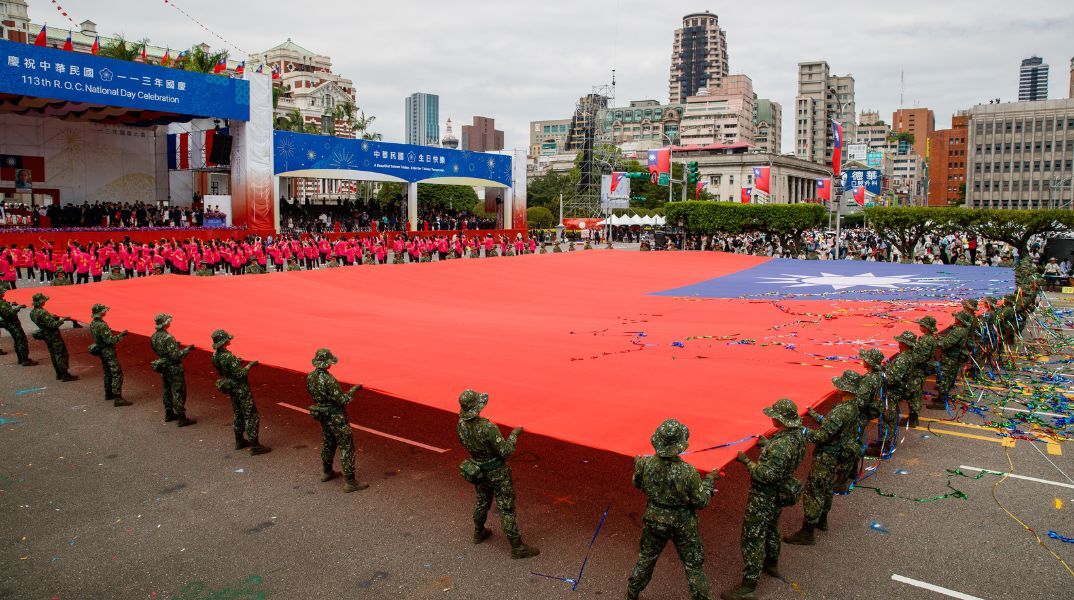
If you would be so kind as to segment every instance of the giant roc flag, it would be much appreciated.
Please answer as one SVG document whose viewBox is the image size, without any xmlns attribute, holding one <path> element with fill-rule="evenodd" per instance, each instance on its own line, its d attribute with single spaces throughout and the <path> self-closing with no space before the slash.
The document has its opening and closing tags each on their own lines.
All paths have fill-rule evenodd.
<svg viewBox="0 0 1074 600">
<path fill-rule="evenodd" d="M 849 261 L 800 261 L 715 253 L 591 251 L 570 253 L 385 266 L 365 266 L 253 276 L 208 278 L 167 276 L 49 289 L 52 312 L 88 321 L 93 303 L 109 304 L 111 327 L 150 336 L 156 312 L 170 312 L 175 318 L 172 330 L 181 341 L 209 350 L 211 331 L 223 327 L 235 335 L 234 350 L 245 358 L 296 371 L 307 371 L 316 348 L 328 346 L 341 358 L 333 371 L 343 382 L 360 382 L 379 392 L 443 410 L 456 411 L 458 394 L 468 386 L 491 394 L 486 414 L 497 422 L 585 446 L 630 455 L 650 453 L 649 436 L 664 418 L 679 418 L 692 429 L 690 461 L 707 470 L 721 467 L 754 441 L 705 450 L 769 431 L 771 423 L 760 409 L 783 396 L 795 400 L 801 411 L 821 403 L 834 391 L 830 379 L 848 368 L 860 369 L 857 352 L 875 346 L 890 354 L 897 350 L 891 338 L 904 329 L 918 330 L 912 320 L 931 313 L 946 328 L 957 299 L 1003 293 L 1014 288 L 1010 269 L 914 265 Z M 28 305 L 33 289 L 8 292 L 10 297 Z"/>
</svg>

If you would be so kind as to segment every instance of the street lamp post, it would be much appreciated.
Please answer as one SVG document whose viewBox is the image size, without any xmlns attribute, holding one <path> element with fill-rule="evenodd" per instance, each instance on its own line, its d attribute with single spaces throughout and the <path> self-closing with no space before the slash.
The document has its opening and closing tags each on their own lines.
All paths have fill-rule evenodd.
<svg viewBox="0 0 1074 600">
<path fill-rule="evenodd" d="M 846 191 L 843 185 L 840 177 L 838 198 L 835 214 L 836 227 L 835 242 L 835 255 L 837 260 L 841 258 L 840 240 L 841 224 L 841 211 L 846 199 Z M 841 115 L 846 108 L 852 102 L 846 102 L 839 105 L 837 114 Z M 845 161 L 841 152 L 840 163 L 840 173 L 842 173 L 842 166 Z M 829 87 L 828 90 L 834 95 L 836 95 L 836 89 Z M 835 170 L 833 165 L 833 189 L 836 185 L 834 172 Z M 845 140 L 840 140 L 842 146 L 845 146 Z M 834 121 L 834 118 L 830 120 Z"/>
</svg>

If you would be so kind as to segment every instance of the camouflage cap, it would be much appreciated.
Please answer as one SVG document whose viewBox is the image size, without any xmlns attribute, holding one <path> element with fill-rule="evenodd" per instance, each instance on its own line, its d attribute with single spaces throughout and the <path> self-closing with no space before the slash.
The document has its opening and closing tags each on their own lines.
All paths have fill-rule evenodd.
<svg viewBox="0 0 1074 600">
<path fill-rule="evenodd" d="M 930 333 L 937 333 L 937 322 L 935 318 L 931 316 L 926 316 L 914 322 L 918 324 L 924 329 Z"/>
<path fill-rule="evenodd" d="M 39 307 L 49 300 L 49 297 L 42 293 L 38 292 L 33 295 L 32 300 L 34 306 Z"/>
<path fill-rule="evenodd" d="M 216 350 L 224 346 L 233 339 L 234 336 L 222 329 L 218 329 L 211 334 L 211 338 L 213 342 L 213 349 Z"/>
<path fill-rule="evenodd" d="M 783 398 L 774 403 L 772 406 L 763 409 L 764 414 L 779 421 L 785 426 L 789 428 L 798 427 L 802 425 L 802 421 L 795 403 L 789 399 Z"/>
<path fill-rule="evenodd" d="M 917 342 L 917 337 L 910 331 L 903 331 L 894 338 L 899 344 L 906 345 L 910 347 L 914 347 Z"/>
<path fill-rule="evenodd" d="M 880 350 L 873 348 L 862 350 L 859 354 L 864 361 L 869 365 L 877 369 L 879 369 L 883 362 L 884 358 L 884 354 Z"/>
<path fill-rule="evenodd" d="M 10 289 L 9 283 L 5 282 L 0 282 L 0 296 L 1 298 L 4 293 Z"/>
<path fill-rule="evenodd" d="M 983 302 L 987 305 L 985 306 L 993 307 L 997 304 L 998 300 L 992 296 L 988 296 L 983 298 Z"/>
<path fill-rule="evenodd" d="M 103 304 L 98 303 L 92 306 L 92 316 L 95 318 L 99 317 L 103 317 L 110 309 L 109 307 Z"/>
<path fill-rule="evenodd" d="M 967 309 L 975 312 L 978 308 L 978 301 L 973 298 L 966 298 L 961 301 L 961 305 Z"/>
<path fill-rule="evenodd" d="M 1008 303 L 1013 303 L 1017 298 L 1016 294 L 1012 293 L 1011 293 L 1004 295 L 1004 301 Z"/>
<path fill-rule="evenodd" d="M 675 419 L 667 419 L 655 430 L 650 440 L 657 456 L 664 458 L 673 458 L 685 451 L 688 446 L 689 430 L 687 426 Z"/>
<path fill-rule="evenodd" d="M 460 415 L 461 418 L 467 420 L 472 419 L 477 417 L 488 402 L 488 393 L 479 393 L 471 389 L 467 389 L 459 395 Z"/>
<path fill-rule="evenodd" d="M 845 370 L 843 374 L 832 379 L 832 382 L 836 389 L 843 392 L 855 392 L 863 376 L 859 373 L 851 370 Z"/>
<path fill-rule="evenodd" d="M 964 325 L 968 326 L 972 324 L 972 317 L 968 313 L 962 312 L 958 312 L 960 313 L 956 313 L 955 317 L 958 322 Z"/>
<path fill-rule="evenodd" d="M 316 351 L 314 358 L 312 360 L 312 364 L 317 368 L 326 369 L 335 364 L 338 363 L 338 359 L 328 348 L 322 348 Z"/>
<path fill-rule="evenodd" d="M 155 316 L 155 325 L 157 329 L 161 329 L 165 327 L 170 324 L 173 318 L 170 314 L 162 313 Z"/>
</svg>

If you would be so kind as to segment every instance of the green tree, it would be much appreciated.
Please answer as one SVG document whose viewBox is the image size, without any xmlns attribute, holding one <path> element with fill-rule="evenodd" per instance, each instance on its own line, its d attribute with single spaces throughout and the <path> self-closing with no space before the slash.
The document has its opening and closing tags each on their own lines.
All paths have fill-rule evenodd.
<svg viewBox="0 0 1074 600">
<path fill-rule="evenodd" d="M 527 208 L 527 224 L 529 228 L 544 229 L 551 228 L 554 222 L 554 218 L 553 214 L 548 208 L 541 206 L 536 206 Z"/>
<path fill-rule="evenodd" d="M 568 199 L 576 194 L 578 181 L 575 179 L 576 173 L 562 173 L 550 172 L 534 178 L 527 184 L 527 206 L 539 206 L 547 208 L 554 214 L 558 214 L 559 208 L 559 199 L 561 194 Z"/>
<path fill-rule="evenodd" d="M 1017 248 L 1022 256 L 1028 254 L 1030 239 L 1036 236 L 1046 237 L 1057 234 L 1070 232 L 1074 226 L 1074 213 L 1068 210 L 1016 210 L 994 209 L 975 209 L 978 216 L 973 226 L 973 230 L 986 239 L 1005 242 Z"/>
<path fill-rule="evenodd" d="M 418 202 L 420 207 L 466 212 L 471 212 L 478 202 L 477 194 L 472 187 L 460 185 L 418 184 Z"/>
<path fill-rule="evenodd" d="M 320 133 L 320 127 L 313 123 L 307 122 L 300 112 L 295 108 L 286 115 L 277 119 L 275 129 L 285 131 L 289 131 L 299 133 L 305 133 L 316 134 Z"/>
<path fill-rule="evenodd" d="M 900 252 L 903 262 L 912 262 L 913 251 L 917 244 L 921 242 L 925 235 L 936 230 L 937 226 L 944 226 L 946 217 L 942 215 L 943 209 L 923 207 L 872 207 L 864 209 L 865 217 L 872 229 Z"/>
<path fill-rule="evenodd" d="M 365 140 L 379 141 L 383 139 L 382 134 L 369 131 L 369 128 L 376 119 L 373 115 L 367 116 L 363 110 L 359 110 L 357 116 L 353 117 L 352 127 L 358 138 Z"/>
<path fill-rule="evenodd" d="M 112 41 L 105 44 L 100 50 L 100 55 L 105 57 L 133 62 L 137 60 L 141 55 L 142 50 L 148 43 L 148 39 L 144 39 L 138 42 L 127 41 L 122 34 L 117 34 Z"/>
<path fill-rule="evenodd" d="M 201 46 L 196 46 L 190 50 L 188 56 L 177 63 L 177 67 L 184 70 L 189 71 L 208 74 L 214 73 L 217 64 L 222 60 L 226 62 L 229 53 L 225 50 L 217 52 L 207 52 Z"/>
</svg>

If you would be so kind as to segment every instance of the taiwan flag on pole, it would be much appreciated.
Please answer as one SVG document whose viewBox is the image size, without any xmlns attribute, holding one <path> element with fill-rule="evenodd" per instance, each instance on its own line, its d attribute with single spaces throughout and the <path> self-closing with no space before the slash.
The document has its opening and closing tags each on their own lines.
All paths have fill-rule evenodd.
<svg viewBox="0 0 1074 600">
<path fill-rule="evenodd" d="M 214 74 L 218 74 L 225 71 L 227 67 L 226 63 L 227 59 L 225 55 L 222 55 L 215 65 L 213 71 Z"/>
<path fill-rule="evenodd" d="M 91 54 L 95 56 L 99 55 L 100 50 L 99 37 L 100 36 L 96 36 L 94 41 L 91 47 Z"/>
<path fill-rule="evenodd" d="M 859 206 L 864 207 L 866 200 L 866 190 L 864 186 L 859 186 L 855 188 L 853 197 L 855 201 Z"/>
<path fill-rule="evenodd" d="M 622 181 L 625 177 L 626 173 L 624 172 L 613 172 L 611 175 L 610 188 L 610 192 L 615 192 Z"/>
<path fill-rule="evenodd" d="M 754 179 L 754 186 L 756 190 L 769 194 L 770 194 L 770 167 L 753 167 Z"/>
<path fill-rule="evenodd" d="M 235 70 L 235 73 L 240 76 L 242 76 L 245 72 L 245 61 L 241 61 Z"/>
<path fill-rule="evenodd" d="M 841 172 L 841 156 L 843 132 L 841 124 L 837 121 L 832 119 L 833 131 L 833 140 L 832 161 L 833 177 L 839 177 Z"/>
<path fill-rule="evenodd" d="M 68 35 L 62 47 L 63 51 L 73 51 L 72 33 L 69 29 Z"/>
<path fill-rule="evenodd" d="M 272 78 L 273 80 L 277 80 L 281 78 L 280 70 L 278 65 L 274 65 L 272 71 Z"/>
<path fill-rule="evenodd" d="M 821 200 L 831 201 L 831 179 L 816 179 L 817 198 Z"/>
<path fill-rule="evenodd" d="M 141 53 L 141 58 L 143 63 L 148 63 L 147 46 L 148 45 L 144 44 Z"/>
<path fill-rule="evenodd" d="M 47 25 L 43 25 L 40 31 L 36 37 L 34 43 L 35 46 L 46 47 L 47 45 Z"/>
<path fill-rule="evenodd" d="M 648 168 L 650 173 L 670 173 L 670 148 L 662 148 L 664 149 L 649 150 L 648 155 Z"/>
<path fill-rule="evenodd" d="M 743 187 L 741 190 L 741 203 L 745 204 L 749 204 L 752 196 L 752 192 L 753 188 L 749 187 Z"/>
<path fill-rule="evenodd" d="M 695 195 L 695 199 L 700 199 L 700 196 L 704 186 L 704 182 L 698 181 L 696 186 Z"/>
</svg>

